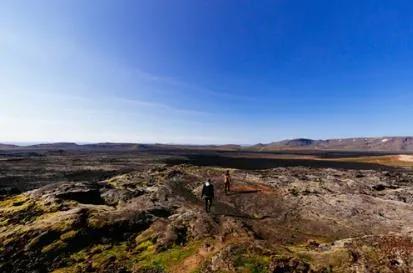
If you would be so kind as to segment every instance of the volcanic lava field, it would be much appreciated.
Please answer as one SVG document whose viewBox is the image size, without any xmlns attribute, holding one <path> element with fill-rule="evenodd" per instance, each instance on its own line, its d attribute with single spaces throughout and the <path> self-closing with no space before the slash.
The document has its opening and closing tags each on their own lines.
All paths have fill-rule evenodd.
<svg viewBox="0 0 413 273">
<path fill-rule="evenodd" d="M 391 154 L 350 152 L 296 152 L 264 153 L 221 151 L 177 150 L 143 152 L 135 151 L 19 151 L 0 151 L 0 272 L 138 272 L 142 273 L 193 272 L 238 272 L 249 273 L 270 272 L 413 272 L 413 175 L 408 157 Z M 202 183 L 210 177 L 215 187 L 215 199 L 210 213 L 205 213 L 201 196 Z M 223 190 L 223 175 L 228 169 L 232 177 L 232 191 L 226 195 Z"/>
</svg>

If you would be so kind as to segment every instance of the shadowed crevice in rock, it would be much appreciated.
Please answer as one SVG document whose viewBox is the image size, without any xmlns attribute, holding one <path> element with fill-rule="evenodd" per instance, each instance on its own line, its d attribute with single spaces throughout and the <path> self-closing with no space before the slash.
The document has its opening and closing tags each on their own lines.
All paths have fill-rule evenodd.
<svg viewBox="0 0 413 273">
<path fill-rule="evenodd" d="M 100 192 L 100 191 L 96 189 L 94 190 L 77 191 L 67 192 L 61 193 L 56 195 L 56 197 L 62 199 L 67 200 L 71 200 L 79 202 L 79 203 L 88 204 L 102 205 L 105 204 L 105 200 L 101 197 Z"/>
<path fill-rule="evenodd" d="M 231 191 L 227 193 L 226 194 L 226 195 L 230 195 L 245 194 L 250 194 L 259 192 L 261 190 L 240 190 L 236 191 Z"/>
</svg>

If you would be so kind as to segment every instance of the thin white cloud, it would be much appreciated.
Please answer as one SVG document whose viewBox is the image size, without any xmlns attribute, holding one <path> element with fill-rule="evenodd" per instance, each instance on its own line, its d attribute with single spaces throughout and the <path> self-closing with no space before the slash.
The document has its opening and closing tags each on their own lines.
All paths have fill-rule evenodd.
<svg viewBox="0 0 413 273">
<path fill-rule="evenodd" d="M 152 108 L 156 110 L 164 110 L 164 111 L 177 113 L 195 115 L 212 115 L 212 113 L 202 111 L 187 109 L 174 107 L 169 105 L 159 103 L 155 102 L 151 102 L 142 100 L 125 98 L 112 98 L 118 102 L 123 103 L 148 107 Z"/>
<path fill-rule="evenodd" d="M 135 68 L 133 70 L 138 77 L 145 80 L 161 83 L 169 85 L 176 87 L 181 87 L 177 90 L 184 89 L 189 90 L 200 93 L 226 99 L 233 100 L 250 101 L 254 101 L 254 98 L 250 96 L 243 96 L 230 93 L 222 91 L 218 91 L 214 90 L 194 84 L 183 81 L 172 77 L 154 74 L 144 71 L 140 69 Z"/>
</svg>

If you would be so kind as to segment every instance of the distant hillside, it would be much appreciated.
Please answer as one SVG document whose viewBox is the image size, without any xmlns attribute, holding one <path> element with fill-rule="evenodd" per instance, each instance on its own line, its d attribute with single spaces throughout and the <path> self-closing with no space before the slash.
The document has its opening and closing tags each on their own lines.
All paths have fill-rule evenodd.
<svg viewBox="0 0 413 273">
<path fill-rule="evenodd" d="M 23 150 L 30 151 L 34 150 L 53 151 L 59 150 L 70 151 L 138 151 L 171 150 L 180 149 L 197 150 L 224 150 L 233 151 L 240 150 L 240 146 L 231 144 L 225 145 L 185 145 L 163 144 L 149 144 L 127 143 L 105 143 L 83 144 L 79 144 L 68 142 L 60 142 L 58 143 L 53 143 L 39 144 L 27 146 L 23 146 L 0 144 L 0 150 Z"/>
<path fill-rule="evenodd" d="M 187 145 L 167 144 L 155 144 L 151 147 L 163 149 L 161 148 L 168 149 L 180 149 L 201 150 L 215 150 L 220 151 L 218 150 L 225 151 L 237 151 L 241 149 L 240 145 L 233 144 L 217 145 Z"/>
<path fill-rule="evenodd" d="M 268 144 L 260 144 L 248 147 L 248 150 L 266 151 L 287 150 L 304 150 L 302 149 L 328 150 L 363 151 L 377 151 L 400 152 L 413 152 L 413 137 L 380 137 L 378 138 L 355 138 L 337 139 L 317 140 L 301 138 L 297 139 L 285 140 L 277 142 L 273 142 Z"/>
<path fill-rule="evenodd" d="M 59 143 L 53 143 L 39 144 L 27 146 L 14 146 L 13 149 L 26 150 L 47 150 L 51 151 L 55 150 L 78 151 L 123 151 L 144 149 L 151 145 L 131 143 L 106 143 L 84 144 L 80 145 L 75 143 L 67 142 L 61 142 Z M 2 149 L 2 145 L 0 143 L 0 149 Z"/>
<path fill-rule="evenodd" d="M 274 151 L 297 150 L 326 150 L 349 151 L 373 151 L 396 152 L 413 152 L 413 137 L 381 137 L 377 138 L 355 138 L 337 139 L 317 140 L 302 138 L 286 140 L 264 144 L 258 144 L 250 146 L 243 146 L 233 144 L 221 145 L 188 145 L 166 144 L 149 144 L 127 143 L 111 143 L 79 144 L 67 142 L 58 143 L 40 144 L 28 146 L 20 146 L 5 144 L 0 144 L 0 150 L 55 150 L 78 151 L 151 151 L 174 150 L 201 150 L 224 151 Z"/>
<path fill-rule="evenodd" d="M 77 149 L 81 146 L 75 143 L 69 143 L 63 142 L 61 143 L 39 144 L 28 146 L 22 147 L 20 148 L 26 149 L 30 149 L 49 150 L 60 150 L 58 149 L 67 150 Z"/>
<path fill-rule="evenodd" d="M 20 146 L 8 144 L 1 144 L 0 142 L 0 150 L 10 150 L 18 148 Z"/>
</svg>

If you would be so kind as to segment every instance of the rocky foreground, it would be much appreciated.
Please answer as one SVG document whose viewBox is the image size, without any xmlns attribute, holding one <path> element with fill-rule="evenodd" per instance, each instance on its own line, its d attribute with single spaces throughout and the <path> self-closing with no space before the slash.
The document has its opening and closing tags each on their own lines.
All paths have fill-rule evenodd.
<svg viewBox="0 0 413 273">
<path fill-rule="evenodd" d="M 322 169 L 295 167 L 253 171 L 231 170 L 233 178 L 233 192 L 227 195 L 223 193 L 223 169 L 185 165 L 170 167 L 160 165 L 115 176 L 100 182 L 64 182 L 46 186 L 0 201 L 0 272 L 140 272 L 145 273 L 180 272 L 270 272 L 413 272 L 413 175 L 398 172 Z M 211 177 L 216 187 L 216 199 L 211 214 L 205 214 L 200 196 L 201 182 Z"/>
</svg>

